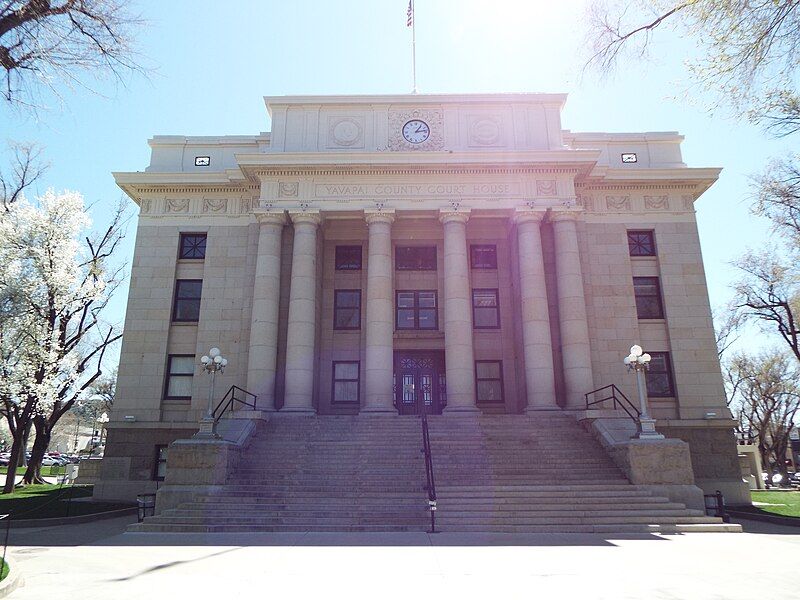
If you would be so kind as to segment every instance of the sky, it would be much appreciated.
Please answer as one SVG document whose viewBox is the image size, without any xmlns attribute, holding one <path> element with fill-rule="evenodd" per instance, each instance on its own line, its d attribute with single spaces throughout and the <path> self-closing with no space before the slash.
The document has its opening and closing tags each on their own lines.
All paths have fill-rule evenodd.
<svg viewBox="0 0 800 600">
<path fill-rule="evenodd" d="M 100 95 L 81 89 L 63 91 L 61 103 L 45 98 L 52 107 L 31 118 L 0 104 L 0 140 L 40 143 L 51 166 L 37 188 L 76 189 L 92 204 L 95 226 L 101 227 L 122 195 L 110 173 L 143 170 L 150 160 L 147 140 L 154 135 L 215 135 L 254 134 L 271 129 L 262 97 L 266 95 L 407 93 L 411 91 L 411 32 L 406 26 L 406 0 L 173 1 L 140 0 L 131 4 L 145 22 L 135 37 L 149 75 L 127 77 L 122 84 L 111 80 L 96 83 Z M 721 179 L 695 203 L 712 307 L 727 303 L 736 273 L 730 263 L 749 248 L 758 248 L 770 238 L 767 223 L 750 215 L 750 177 L 761 171 L 770 159 L 798 149 L 795 139 L 772 140 L 756 127 L 704 110 L 711 96 L 684 93 L 689 87 L 683 61 L 696 50 L 669 30 L 655 37 L 648 61 L 623 61 L 614 76 L 581 73 L 586 57 L 586 0 L 416 0 L 417 83 L 420 93 L 544 92 L 569 94 L 561 125 L 569 130 L 622 132 L 677 131 L 684 135 L 683 158 L 690 167 L 723 167 Z M 128 286 L 124 286 L 109 306 L 108 321 L 123 323 Z M 136 223 L 133 217 L 120 256 L 131 262 Z M 0 149 L 0 166 L 7 165 L 7 155 Z"/>
</svg>

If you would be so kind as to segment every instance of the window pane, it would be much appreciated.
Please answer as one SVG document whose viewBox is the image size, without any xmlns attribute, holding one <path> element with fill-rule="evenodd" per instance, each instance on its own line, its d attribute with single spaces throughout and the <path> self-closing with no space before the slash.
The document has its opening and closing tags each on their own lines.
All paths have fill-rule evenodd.
<svg viewBox="0 0 800 600">
<path fill-rule="evenodd" d="M 360 270 L 362 267 L 362 246 L 336 246 L 335 251 L 335 270 Z"/>
<path fill-rule="evenodd" d="M 335 319 L 334 326 L 338 329 L 356 329 L 360 328 L 360 309 L 356 308 L 340 308 L 335 310 Z"/>
<path fill-rule="evenodd" d="M 436 309 L 419 309 L 419 329 L 436 329 Z"/>
<path fill-rule="evenodd" d="M 206 245 L 206 234 L 181 234 L 180 241 L 180 258 L 185 259 L 202 259 L 205 257 Z"/>
<path fill-rule="evenodd" d="M 660 304 L 658 297 L 650 296 L 636 296 L 637 315 L 639 319 L 658 319 L 663 317 Z"/>
<path fill-rule="evenodd" d="M 200 299 L 178 299 L 176 303 L 175 312 L 175 320 L 180 321 L 199 321 L 200 305 Z"/>
<path fill-rule="evenodd" d="M 343 382 L 334 382 L 334 395 L 333 402 L 358 402 L 358 382 L 352 381 L 353 382 L 347 381 Z"/>
<path fill-rule="evenodd" d="M 415 304 L 414 299 L 414 292 L 402 292 L 397 294 L 397 301 L 398 307 L 403 308 L 413 308 Z"/>
<path fill-rule="evenodd" d="M 436 308 L 436 292 L 419 292 L 418 295 L 419 302 L 418 305 L 423 308 Z"/>
<path fill-rule="evenodd" d="M 497 269 L 497 261 L 496 246 L 492 245 L 470 245 L 471 265 L 472 268 L 481 269 Z"/>
<path fill-rule="evenodd" d="M 477 381 L 477 400 L 480 402 L 502 402 L 502 393 L 500 381 L 492 380 L 487 381 Z"/>
<path fill-rule="evenodd" d="M 338 362 L 334 364 L 334 379 L 339 380 L 357 380 L 359 375 L 358 370 L 358 363 L 352 362 Z"/>
<path fill-rule="evenodd" d="M 651 360 L 649 370 L 651 372 L 666 373 L 667 371 L 666 358 L 665 354 L 661 353 L 651 353 Z"/>
<path fill-rule="evenodd" d="M 493 290 L 473 290 L 473 305 L 476 307 L 497 307 L 497 292 Z"/>
<path fill-rule="evenodd" d="M 499 326 L 499 317 L 497 308 L 488 308 L 474 308 L 474 327 L 479 328 L 494 328 Z"/>
<path fill-rule="evenodd" d="M 669 396 L 673 395 L 668 375 L 665 373 L 654 373 L 650 372 L 646 374 L 646 384 L 648 395 L 658 397 Z"/>
<path fill-rule="evenodd" d="M 178 280 L 176 283 L 177 289 L 176 293 L 178 298 L 187 299 L 198 299 L 201 297 L 202 285 L 202 280 Z"/>
<path fill-rule="evenodd" d="M 360 307 L 360 297 L 361 295 L 359 291 L 335 291 L 335 303 L 337 307 Z"/>
<path fill-rule="evenodd" d="M 476 373 L 478 379 L 500 379 L 501 376 L 500 371 L 500 362 L 476 362 Z"/>
<path fill-rule="evenodd" d="M 629 254 L 632 256 L 655 256 L 654 232 L 650 231 L 630 231 L 626 234 L 628 235 Z"/>
<path fill-rule="evenodd" d="M 436 246 L 424 247 L 402 247 L 400 246 L 395 249 L 396 267 L 399 270 L 436 270 Z"/>
<path fill-rule="evenodd" d="M 169 378 L 167 389 L 167 397 L 190 397 L 192 394 L 192 376 L 179 375 L 181 376 L 172 375 Z"/>
<path fill-rule="evenodd" d="M 398 329 L 414 329 L 415 325 L 414 320 L 414 309 L 398 309 L 397 314 L 397 325 Z"/>
<path fill-rule="evenodd" d="M 194 356 L 171 356 L 169 362 L 170 374 L 194 374 Z"/>
</svg>

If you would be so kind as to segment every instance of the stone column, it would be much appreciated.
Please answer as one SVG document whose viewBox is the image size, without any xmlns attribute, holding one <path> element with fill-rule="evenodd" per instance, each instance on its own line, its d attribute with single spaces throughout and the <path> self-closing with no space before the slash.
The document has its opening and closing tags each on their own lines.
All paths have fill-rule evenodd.
<svg viewBox="0 0 800 600">
<path fill-rule="evenodd" d="M 287 331 L 287 339 L 285 393 L 283 412 L 313 413 L 314 354 L 315 350 L 316 317 L 317 231 L 321 220 L 318 212 L 289 213 L 294 226 L 293 252 L 290 287 L 290 298 Z"/>
<path fill-rule="evenodd" d="M 247 382 L 247 390 L 258 395 L 258 405 L 261 410 L 275 411 L 275 383 L 277 350 L 282 230 L 286 219 L 283 213 L 256 213 L 256 218 L 259 224 L 259 232 L 252 306 Z"/>
<path fill-rule="evenodd" d="M 549 315 L 540 228 L 545 212 L 541 211 L 526 210 L 516 213 L 520 278 L 521 312 L 527 400 L 527 411 L 550 409 L 557 409 L 555 391 L 554 368 Z"/>
<path fill-rule="evenodd" d="M 369 230 L 366 307 L 365 402 L 362 412 L 395 412 L 393 401 L 393 342 L 394 324 L 392 284 L 393 271 L 392 264 L 391 225 L 394 219 L 394 212 L 370 212 L 365 215 Z"/>
<path fill-rule="evenodd" d="M 559 211 L 551 215 L 554 227 L 557 284 L 561 340 L 567 401 L 567 408 L 581 408 L 584 404 L 584 395 L 594 389 L 586 307 L 577 233 L 575 212 Z"/>
<path fill-rule="evenodd" d="M 471 291 L 470 286 L 468 257 L 466 242 L 466 223 L 470 214 L 466 211 L 459 212 L 441 212 L 440 219 L 444 228 L 444 315 L 445 355 L 447 390 L 447 403 L 446 412 L 473 412 L 478 411 L 476 404 Z"/>
</svg>

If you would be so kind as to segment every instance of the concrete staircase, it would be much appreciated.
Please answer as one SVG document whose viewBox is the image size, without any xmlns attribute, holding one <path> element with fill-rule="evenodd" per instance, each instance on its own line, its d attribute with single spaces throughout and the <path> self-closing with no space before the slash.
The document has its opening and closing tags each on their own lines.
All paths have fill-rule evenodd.
<svg viewBox="0 0 800 600">
<path fill-rule="evenodd" d="M 325 531 L 425 531 L 429 526 L 419 419 L 411 417 L 347 416 L 298 417 L 276 415 L 247 447 L 240 465 L 220 492 L 197 495 L 195 500 L 147 519 L 135 530 L 183 532 Z M 438 496 L 437 527 L 443 531 L 627 533 L 696 531 L 737 531 L 740 527 L 728 525 L 630 484 L 594 439 L 567 414 L 543 413 L 530 417 L 519 415 L 477 416 L 434 416 L 429 419 Z"/>
</svg>

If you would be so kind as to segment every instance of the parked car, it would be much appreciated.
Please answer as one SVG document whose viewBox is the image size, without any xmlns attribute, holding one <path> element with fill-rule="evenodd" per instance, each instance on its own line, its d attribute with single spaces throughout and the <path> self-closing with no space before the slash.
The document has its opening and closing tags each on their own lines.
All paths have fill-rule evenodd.
<svg viewBox="0 0 800 600">
<path fill-rule="evenodd" d="M 44 456 L 42 460 L 42 466 L 51 466 L 56 465 L 60 466 L 61 462 L 56 459 L 52 457 L 46 456 Z"/>
</svg>

